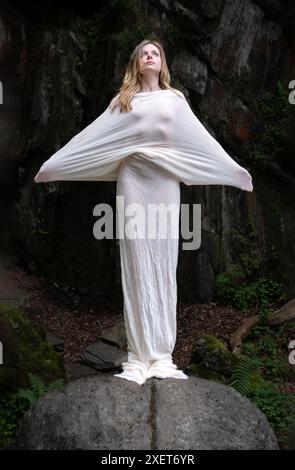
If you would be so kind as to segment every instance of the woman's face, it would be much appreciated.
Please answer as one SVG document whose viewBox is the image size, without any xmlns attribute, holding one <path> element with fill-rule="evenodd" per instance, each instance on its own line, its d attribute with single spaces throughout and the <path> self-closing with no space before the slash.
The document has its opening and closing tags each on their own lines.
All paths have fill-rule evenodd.
<svg viewBox="0 0 295 470">
<path fill-rule="evenodd" d="M 151 43 L 144 45 L 141 53 L 139 55 L 139 63 L 140 71 L 143 75 L 154 74 L 159 75 L 161 71 L 162 62 L 160 52 L 157 46 Z"/>
</svg>

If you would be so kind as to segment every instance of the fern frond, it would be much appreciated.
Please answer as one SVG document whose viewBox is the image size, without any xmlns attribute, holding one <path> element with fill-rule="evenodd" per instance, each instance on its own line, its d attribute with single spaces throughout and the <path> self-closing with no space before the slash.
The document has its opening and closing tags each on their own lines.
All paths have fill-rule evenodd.
<svg viewBox="0 0 295 470">
<path fill-rule="evenodd" d="M 242 356 L 237 364 L 233 367 L 231 379 L 230 386 L 234 387 L 237 391 L 248 397 L 251 392 L 252 387 L 252 380 L 253 376 L 256 372 L 260 362 L 255 359 L 246 356 Z"/>
<path fill-rule="evenodd" d="M 38 399 L 47 393 L 48 389 L 46 385 L 44 383 L 41 378 L 34 374 L 30 373 L 29 372 L 29 376 L 30 386 L 33 393 L 36 398 L 37 399 Z"/>
<path fill-rule="evenodd" d="M 22 398 L 26 400 L 28 400 L 31 405 L 35 402 L 36 399 L 34 394 L 31 389 L 21 389 L 16 393 L 17 397 Z"/>
<path fill-rule="evenodd" d="M 29 401 L 30 405 L 31 405 L 38 400 L 43 396 L 50 390 L 61 388 L 64 384 L 64 379 L 58 379 L 54 381 L 48 386 L 46 386 L 42 379 L 35 374 L 29 373 L 29 378 L 30 388 L 23 389 L 19 389 L 15 394 L 15 398 L 21 398 Z"/>
</svg>

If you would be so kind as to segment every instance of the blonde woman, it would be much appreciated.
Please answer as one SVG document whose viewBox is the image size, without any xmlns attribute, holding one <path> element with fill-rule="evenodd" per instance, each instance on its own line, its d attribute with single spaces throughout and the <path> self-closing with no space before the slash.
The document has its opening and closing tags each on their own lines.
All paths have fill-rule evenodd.
<svg viewBox="0 0 295 470">
<path fill-rule="evenodd" d="M 119 237 L 123 296 L 124 300 L 124 318 L 128 343 L 128 358 L 122 365 L 122 371 L 114 376 L 143 384 L 149 377 L 184 379 L 189 377 L 173 363 L 172 355 L 176 341 L 176 316 L 177 294 L 176 273 L 178 258 L 178 238 L 180 203 L 180 182 L 190 185 L 222 184 L 236 187 L 246 191 L 253 191 L 252 179 L 248 171 L 236 163 L 210 134 L 193 113 L 182 92 L 170 87 L 170 77 L 163 48 L 159 41 L 146 39 L 136 46 L 132 53 L 120 88 L 108 107 L 98 118 L 78 134 L 43 164 L 35 178 L 36 183 L 61 180 L 117 181 L 117 199 L 124 199 L 124 214 L 117 203 L 117 220 L 124 218 L 124 227 L 128 227 L 123 237 Z M 162 208 L 162 218 L 151 218 L 151 208 Z M 165 234 L 161 225 L 165 216 L 167 225 Z"/>
</svg>

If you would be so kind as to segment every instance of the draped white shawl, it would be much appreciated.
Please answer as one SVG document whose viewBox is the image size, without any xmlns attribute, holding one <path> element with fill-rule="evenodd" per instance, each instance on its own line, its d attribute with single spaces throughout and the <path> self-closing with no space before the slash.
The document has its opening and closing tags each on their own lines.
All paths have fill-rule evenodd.
<svg viewBox="0 0 295 470">
<path fill-rule="evenodd" d="M 132 112 L 120 112 L 118 107 L 111 113 L 110 104 L 103 113 L 74 137 L 47 160 L 43 164 L 34 179 L 36 183 L 62 180 L 109 181 L 116 181 L 121 161 L 133 154 L 140 154 L 143 159 L 148 159 L 170 172 L 186 185 L 210 185 L 215 184 L 232 186 L 247 191 L 253 191 L 252 179 L 248 171 L 235 162 L 206 129 L 192 111 L 183 94 L 179 91 L 175 92 L 168 89 L 151 92 L 142 92 L 135 94 L 132 100 Z"/>
</svg>

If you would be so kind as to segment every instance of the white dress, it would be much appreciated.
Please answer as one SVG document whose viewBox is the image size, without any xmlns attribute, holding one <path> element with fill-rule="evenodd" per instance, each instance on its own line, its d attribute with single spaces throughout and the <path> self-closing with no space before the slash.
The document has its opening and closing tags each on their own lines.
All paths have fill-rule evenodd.
<svg viewBox="0 0 295 470">
<path fill-rule="evenodd" d="M 145 238 L 119 238 L 125 323 L 128 343 L 128 360 L 122 364 L 123 371 L 115 376 L 143 384 L 150 377 L 188 379 L 186 375 L 173 364 L 172 355 L 176 340 L 176 308 L 177 296 L 176 273 L 178 254 L 178 237 L 160 238 L 157 225 L 155 238 L 148 238 L 147 210 L 149 204 L 177 205 L 176 217 L 172 218 L 170 227 L 177 228 L 179 219 L 180 189 L 179 183 L 202 185 L 216 184 L 233 186 L 246 191 L 253 191 L 251 175 L 232 158 L 206 129 L 194 114 L 182 93 L 169 90 L 159 90 L 152 92 L 137 93 L 133 98 L 131 113 L 120 113 L 117 107 L 112 114 L 109 107 L 94 121 L 75 136 L 44 163 L 34 179 L 36 183 L 62 180 L 117 181 L 117 196 L 124 196 L 124 207 L 136 203 L 145 209 L 137 221 L 136 232 L 144 231 Z M 124 221 L 130 220 L 126 214 Z"/>
<path fill-rule="evenodd" d="M 155 163 L 143 160 L 141 154 L 135 154 L 122 162 L 120 167 L 117 184 L 117 196 L 124 196 L 124 204 L 140 203 L 144 210 L 144 217 L 139 218 L 137 226 L 137 238 L 131 239 L 127 237 L 120 238 L 121 273 L 124 302 L 124 316 L 128 345 L 128 360 L 122 364 L 123 372 L 114 376 L 135 381 L 141 385 L 150 377 L 187 379 L 188 377 L 172 362 L 172 354 L 176 340 L 176 313 L 177 295 L 176 272 L 178 257 L 178 236 L 180 203 L 180 187 L 178 178 L 159 167 Z M 153 238 L 148 238 L 148 204 L 164 204 L 166 208 L 173 207 L 175 216 L 167 218 L 167 238 L 161 238 L 159 223 L 154 226 L 156 231 Z M 127 215 L 124 219 L 124 226 L 130 219 Z M 145 238 L 139 239 L 139 233 L 145 233 Z M 175 224 L 175 231 L 172 230 L 171 224 Z"/>
</svg>

